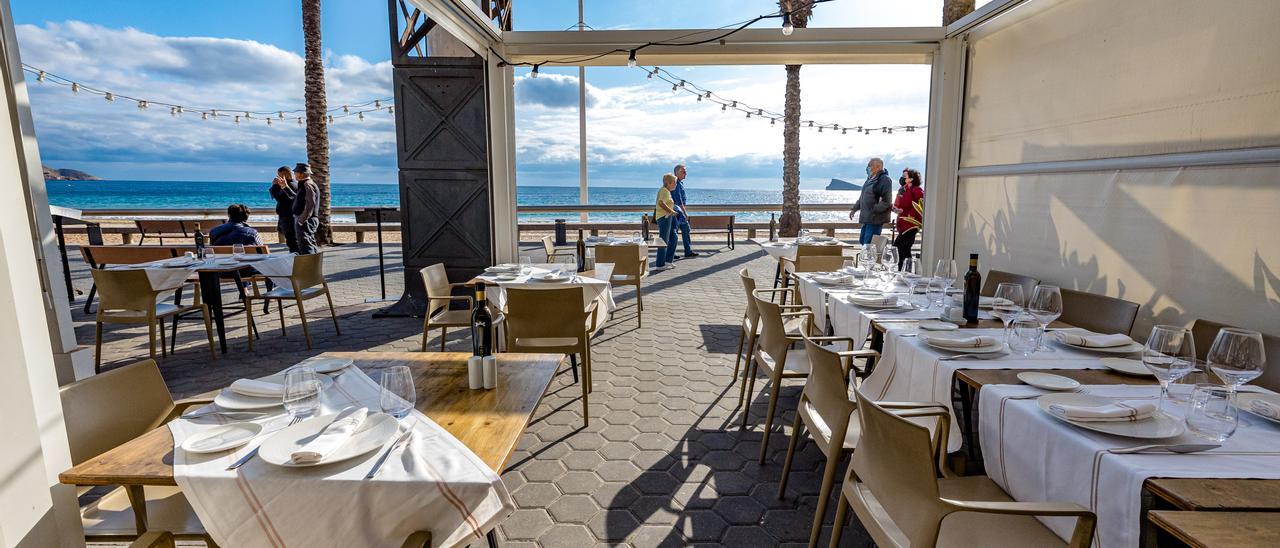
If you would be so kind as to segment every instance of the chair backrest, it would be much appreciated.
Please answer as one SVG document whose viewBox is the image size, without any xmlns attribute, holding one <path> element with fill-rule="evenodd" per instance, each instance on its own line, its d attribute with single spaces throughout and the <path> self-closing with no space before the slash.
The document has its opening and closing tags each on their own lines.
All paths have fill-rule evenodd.
<svg viewBox="0 0 1280 548">
<path fill-rule="evenodd" d="M 810 256 L 841 256 L 844 250 L 843 246 L 835 245 L 800 244 L 796 248 L 796 260 L 798 261 L 800 258 Z"/>
<path fill-rule="evenodd" d="M 794 267 L 792 271 L 797 273 L 812 272 L 833 272 L 841 269 L 844 265 L 846 258 L 842 255 L 828 255 L 824 256 L 811 256 L 797 257 Z"/>
<path fill-rule="evenodd" d="M 857 410 L 861 424 L 861 435 L 851 458 L 851 469 L 858 482 L 866 486 L 880 503 L 893 523 L 910 541 L 910 546 L 935 546 L 941 521 L 949 511 L 940 501 L 929 429 L 898 416 L 876 404 L 859 391 L 857 395 Z"/>
<path fill-rule="evenodd" d="M 770 301 L 767 295 L 759 292 L 754 292 L 753 296 L 759 315 L 760 334 L 758 340 L 758 349 L 767 355 L 780 367 L 785 362 L 788 350 L 793 341 L 787 338 L 779 304 Z"/>
<path fill-rule="evenodd" d="M 295 291 L 323 284 L 325 283 L 323 272 L 323 253 L 313 253 L 315 254 L 295 255 L 292 273 L 290 277 L 293 282 Z"/>
<path fill-rule="evenodd" d="M 735 215 L 689 215 L 688 219 L 691 229 L 710 229 L 727 230 L 734 225 Z"/>
<path fill-rule="evenodd" d="M 874 247 L 878 257 L 882 257 L 887 246 L 890 240 L 887 235 L 880 234 L 872 235 L 871 243 Z"/>
<path fill-rule="evenodd" d="M 1274 391 L 1280 391 L 1280 337 L 1266 334 L 1262 334 L 1266 363 L 1262 375 L 1250 383 Z M 1204 319 L 1196 319 L 1193 323 L 1191 329 L 1197 355 L 1200 360 L 1204 360 L 1219 331 L 1224 328 L 1233 328 L 1234 326 Z"/>
<path fill-rule="evenodd" d="M 80 247 L 82 256 L 86 262 L 94 266 L 136 264 L 176 257 L 171 247 L 155 246 L 124 246 L 92 245 Z"/>
<path fill-rule="evenodd" d="M 754 301 L 754 293 L 756 289 L 756 281 L 750 274 L 747 268 L 743 267 L 739 272 L 740 279 L 746 295 L 746 308 L 744 312 L 744 317 L 748 327 L 754 330 L 757 325 L 759 317 L 759 313 Z"/>
<path fill-rule="evenodd" d="M 1001 283 L 1015 283 L 1023 286 L 1024 298 L 1030 298 L 1039 282 L 1037 279 L 1029 276 L 992 269 L 983 279 L 983 284 L 979 295 L 993 297 L 997 288 Z"/>
<path fill-rule="evenodd" d="M 856 407 L 855 401 L 850 401 L 841 357 L 833 351 L 805 338 L 806 355 L 810 363 L 811 370 L 803 389 L 803 396 L 813 407 L 816 412 L 830 428 L 832 445 L 836 447 L 842 446 L 851 416 Z"/>
<path fill-rule="evenodd" d="M 179 235 L 188 236 L 187 225 L 189 221 L 177 220 L 136 220 L 135 224 L 137 228 L 144 236 L 149 235 Z M 216 221 L 207 221 L 212 226 L 217 225 Z M 190 226 L 194 228 L 194 221 Z"/>
<path fill-rule="evenodd" d="M 144 360 L 105 372 L 61 387 L 60 395 L 70 451 L 73 464 L 79 464 L 133 439 L 161 425 L 174 408 L 174 403 L 154 360 Z"/>
<path fill-rule="evenodd" d="M 543 237 L 542 240 L 544 250 L 549 256 L 556 251 L 554 237 L 549 235 Z"/>
<path fill-rule="evenodd" d="M 624 244 L 620 245 L 600 245 L 595 247 L 596 264 L 610 263 L 614 264 L 612 275 L 638 279 L 644 272 L 647 262 L 647 254 L 641 254 L 641 247 L 637 244 Z"/>
<path fill-rule="evenodd" d="M 1100 333 L 1109 333 L 1130 334 L 1140 307 L 1137 303 L 1102 295 L 1062 288 L 1061 292 L 1063 312 L 1059 320 L 1077 327 Z"/>
<path fill-rule="evenodd" d="M 450 297 L 452 293 L 452 286 L 449 281 L 445 267 L 443 263 L 436 263 L 424 268 L 420 272 L 429 300 L 427 307 L 427 316 L 432 316 L 439 310 L 448 306 L 448 301 L 438 299 Z"/>
<path fill-rule="evenodd" d="M 505 289 L 506 299 L 505 321 L 508 343 L 523 338 L 582 338 L 586 336 L 588 316 L 584 304 L 583 289 L 580 285 L 550 289 L 540 289 L 509 287 Z"/>
<path fill-rule="evenodd" d="M 1235 327 L 1234 326 L 1204 319 L 1195 319 L 1191 327 L 1192 336 L 1198 360 L 1204 360 L 1210 347 L 1221 329 Z"/>
<path fill-rule="evenodd" d="M 155 309 L 157 292 L 153 291 L 147 273 L 141 269 L 91 269 L 90 271 L 98 292 L 99 303 L 99 313 L 124 310 L 131 311 L 150 311 Z"/>
</svg>

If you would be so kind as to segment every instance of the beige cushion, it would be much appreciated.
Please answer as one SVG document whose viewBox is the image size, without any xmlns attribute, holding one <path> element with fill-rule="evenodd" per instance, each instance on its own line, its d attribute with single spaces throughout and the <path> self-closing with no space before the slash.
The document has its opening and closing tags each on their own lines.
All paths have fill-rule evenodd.
<svg viewBox="0 0 1280 548">
<path fill-rule="evenodd" d="M 434 326 L 470 326 L 471 314 L 471 310 L 444 310 L 432 316 L 430 322 Z"/>
<path fill-rule="evenodd" d="M 543 337 L 541 338 L 517 338 L 515 341 L 516 346 L 527 348 L 539 348 L 562 347 L 574 346 L 579 344 L 579 339 L 571 337 Z"/>
<path fill-rule="evenodd" d="M 807 375 L 810 371 L 810 365 L 809 360 L 804 349 L 790 349 L 787 353 L 784 368 L 784 374 L 800 374 Z M 775 368 L 776 364 L 769 354 L 761 350 L 757 350 L 757 358 L 759 367 L 765 371 L 766 375 L 771 375 Z"/>
<path fill-rule="evenodd" d="M 206 531 L 178 487 L 145 486 L 147 513 L 147 522 L 149 530 L 165 530 L 178 535 L 203 535 Z M 137 535 L 134 515 L 125 488 L 117 488 L 93 503 L 81 508 L 82 522 L 87 537 L 116 535 L 127 536 Z"/>
<path fill-rule="evenodd" d="M 146 313 L 140 310 L 110 310 L 104 311 L 104 315 L 111 317 L 122 318 L 128 318 L 145 319 Z M 174 314 L 179 310 L 175 305 L 168 303 L 157 303 L 156 308 L 156 316 L 161 317 Z"/>
<path fill-rule="evenodd" d="M 280 287 L 279 286 L 264 294 L 264 296 L 274 298 L 294 298 L 295 296 L 292 288 Z M 322 291 L 322 287 L 316 286 L 306 288 L 301 291 L 301 297 L 306 298 L 316 295 Z"/>
<path fill-rule="evenodd" d="M 819 442 L 819 448 L 829 447 L 832 431 L 826 420 L 818 413 L 816 408 L 809 401 L 805 401 L 798 409 L 811 433 Z M 861 431 L 861 425 L 855 412 L 851 418 L 844 439 L 843 447 L 848 450 L 852 450 L 856 447 Z"/>
</svg>

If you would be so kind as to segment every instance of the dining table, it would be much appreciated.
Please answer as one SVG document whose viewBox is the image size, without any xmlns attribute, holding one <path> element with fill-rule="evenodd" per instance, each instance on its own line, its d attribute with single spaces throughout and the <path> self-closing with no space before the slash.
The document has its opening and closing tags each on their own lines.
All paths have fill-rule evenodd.
<svg viewBox="0 0 1280 548">
<path fill-rule="evenodd" d="M 1199 512 L 1156 510 L 1148 513 L 1148 520 L 1157 531 L 1153 539 L 1156 546 L 1187 546 L 1193 548 L 1215 548 L 1219 547 L 1242 548 L 1272 548 L 1280 545 L 1280 512 L 1239 512 L 1233 511 L 1211 512 Z"/>
<path fill-rule="evenodd" d="M 601 314 L 592 328 L 593 334 L 603 328 L 605 321 L 617 308 L 610 281 L 614 267 L 613 263 L 598 263 L 593 269 L 581 272 L 572 272 L 575 266 L 563 263 L 537 263 L 525 265 L 506 265 L 518 268 L 522 266 L 528 267 L 528 273 L 523 271 L 510 273 L 488 272 L 479 275 L 466 282 L 467 286 L 482 283 L 489 284 L 490 288 L 487 297 L 492 306 L 497 310 L 506 310 L 506 290 L 511 288 L 541 290 L 569 287 L 579 287 L 582 291 L 584 309 L 595 303 Z M 543 280 L 539 277 L 557 271 L 563 272 L 564 276 L 551 280 Z"/>
<path fill-rule="evenodd" d="M 490 390 L 472 390 L 468 388 L 467 360 L 471 354 L 455 352 L 325 352 L 314 359 L 348 359 L 365 374 L 394 366 L 406 366 L 410 369 L 416 392 L 415 408 L 462 444 L 495 473 L 502 472 L 565 356 L 561 354 L 497 354 L 497 388 Z M 169 427 L 161 426 L 134 439 L 59 473 L 59 483 L 81 486 L 100 486 L 119 485 L 129 490 L 132 500 L 141 503 L 143 486 L 176 486 L 174 437 Z M 145 507 L 134 504 L 135 515 L 139 521 L 139 532 L 145 530 Z M 192 399 L 212 398 L 220 389 Z"/>
</svg>

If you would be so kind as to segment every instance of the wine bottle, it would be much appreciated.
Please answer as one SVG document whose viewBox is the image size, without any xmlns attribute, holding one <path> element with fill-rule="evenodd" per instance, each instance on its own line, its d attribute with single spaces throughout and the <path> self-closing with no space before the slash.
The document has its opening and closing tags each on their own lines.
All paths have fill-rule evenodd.
<svg viewBox="0 0 1280 548">
<path fill-rule="evenodd" d="M 978 322 L 979 298 L 982 277 L 977 268 L 978 254 L 972 253 L 970 257 L 969 269 L 964 278 L 963 316 L 967 323 L 974 324 Z"/>
<path fill-rule="evenodd" d="M 206 238 L 200 227 L 200 223 L 195 223 L 195 229 L 194 236 L 195 254 L 198 259 L 204 257 L 204 251 L 206 244 Z"/>
<path fill-rule="evenodd" d="M 586 248 L 583 236 L 583 229 L 578 229 L 578 237 L 576 245 L 577 272 L 583 272 L 587 270 L 585 257 L 586 255 Z"/>
<path fill-rule="evenodd" d="M 769 224 L 769 242 L 777 242 L 777 229 L 776 214 L 771 213 L 771 218 Z"/>
<path fill-rule="evenodd" d="M 471 320 L 471 326 L 473 345 L 473 355 L 482 357 L 492 354 L 492 338 L 493 332 L 492 328 L 493 322 L 487 306 L 484 282 L 478 282 L 475 287 L 475 300 Z"/>
</svg>

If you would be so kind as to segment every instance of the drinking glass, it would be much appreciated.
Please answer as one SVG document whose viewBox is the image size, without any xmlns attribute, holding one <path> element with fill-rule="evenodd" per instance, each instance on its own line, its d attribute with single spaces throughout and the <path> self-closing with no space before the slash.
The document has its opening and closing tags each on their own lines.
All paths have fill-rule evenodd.
<svg viewBox="0 0 1280 548">
<path fill-rule="evenodd" d="M 891 246 L 886 246 L 881 258 L 881 262 L 886 273 L 886 285 L 891 286 L 898 277 L 899 268 L 898 259 L 898 250 Z"/>
<path fill-rule="evenodd" d="M 320 394 L 322 386 L 319 376 L 311 367 L 297 367 L 286 371 L 285 386 L 282 398 L 283 404 L 288 413 L 295 418 L 306 418 L 316 413 L 320 406 Z"/>
<path fill-rule="evenodd" d="M 206 246 L 203 250 L 203 254 L 201 259 L 208 261 L 212 261 L 216 256 L 214 249 L 210 246 Z"/>
<path fill-rule="evenodd" d="M 911 257 L 904 259 L 901 275 L 908 290 L 907 301 L 911 304 L 913 308 L 925 308 L 916 306 L 916 290 L 922 280 L 919 270 L 919 261 Z"/>
<path fill-rule="evenodd" d="M 1191 370 L 1186 374 L 1172 383 L 1169 388 L 1169 396 L 1171 400 L 1178 402 L 1188 402 L 1196 385 L 1207 384 L 1223 386 L 1209 374 L 1205 361 L 1197 359 Z"/>
<path fill-rule="evenodd" d="M 1012 332 L 1008 342 L 1011 351 L 1024 356 L 1030 356 L 1036 352 L 1041 340 L 1043 332 L 1043 327 L 1035 317 L 1025 314 L 1020 316 L 1012 322 Z"/>
<path fill-rule="evenodd" d="M 520 270 L 520 275 L 527 275 L 531 273 L 532 267 L 532 261 L 531 257 L 526 256 L 522 256 L 519 258 Z"/>
<path fill-rule="evenodd" d="M 1255 331 L 1233 328 L 1224 328 L 1219 331 L 1206 356 L 1206 360 L 1210 368 L 1233 393 L 1242 385 L 1261 375 L 1265 364 L 1265 354 L 1261 334 Z"/>
<path fill-rule="evenodd" d="M 399 419 L 404 418 L 414 407 L 416 400 L 416 392 L 411 371 L 408 366 L 391 366 L 382 370 L 380 381 L 381 390 L 380 399 L 380 404 L 382 411 Z"/>
<path fill-rule="evenodd" d="M 957 277 L 958 273 L 955 260 L 949 259 L 939 259 L 936 263 L 933 275 L 953 281 Z M 947 287 L 949 287 L 951 282 L 949 282 Z"/>
<path fill-rule="evenodd" d="M 1040 322 L 1043 329 L 1047 330 L 1048 325 L 1061 316 L 1063 309 L 1060 287 L 1042 284 L 1035 288 L 1030 299 L 1027 303 L 1026 310 Z M 1056 351 L 1042 343 L 1037 350 L 1052 352 Z"/>
<path fill-rule="evenodd" d="M 876 261 L 874 246 L 865 243 L 858 252 L 858 262 L 865 274 L 870 274 L 872 266 Z"/>
<path fill-rule="evenodd" d="M 946 292 L 948 283 L 945 279 L 935 276 L 929 280 L 926 290 L 926 297 L 928 301 L 928 306 L 924 307 L 927 309 L 932 308 L 935 303 L 940 307 L 945 306 Z"/>
<path fill-rule="evenodd" d="M 234 244 L 232 247 L 232 254 L 234 258 L 238 260 L 244 257 L 245 252 L 245 248 L 243 244 Z"/>
<path fill-rule="evenodd" d="M 1004 334 L 1005 342 L 1009 343 L 1009 333 L 1010 323 L 1022 313 L 1025 302 L 1022 285 L 1017 283 L 1000 283 L 995 292 L 992 307 L 992 315 L 1002 320 L 1004 325 Z"/>
<path fill-rule="evenodd" d="M 1231 437 L 1237 429 L 1239 420 L 1237 408 L 1233 404 L 1234 390 L 1223 386 L 1208 384 L 1196 385 L 1191 394 L 1190 405 L 1185 421 L 1189 431 L 1194 435 L 1219 443 Z"/>
<path fill-rule="evenodd" d="M 1153 329 L 1145 344 L 1142 356 L 1143 363 L 1159 381 L 1161 388 L 1159 408 L 1163 412 L 1163 403 L 1168 395 L 1170 382 L 1180 378 L 1193 370 L 1195 362 L 1194 342 L 1190 330 L 1179 326 L 1157 325 Z"/>
</svg>

